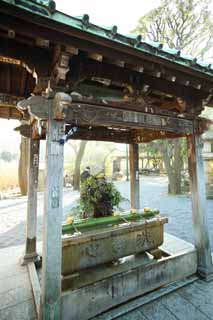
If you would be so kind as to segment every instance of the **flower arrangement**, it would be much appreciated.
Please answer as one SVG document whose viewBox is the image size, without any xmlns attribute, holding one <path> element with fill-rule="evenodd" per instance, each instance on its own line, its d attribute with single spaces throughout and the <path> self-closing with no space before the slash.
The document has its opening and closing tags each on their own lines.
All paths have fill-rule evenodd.
<svg viewBox="0 0 213 320">
<path fill-rule="evenodd" d="M 81 188 L 80 206 L 83 212 L 87 216 L 100 217 L 113 215 L 113 208 L 118 206 L 122 198 L 120 192 L 116 188 L 113 183 L 108 181 L 104 176 L 100 177 L 91 176 L 82 183 Z"/>
</svg>

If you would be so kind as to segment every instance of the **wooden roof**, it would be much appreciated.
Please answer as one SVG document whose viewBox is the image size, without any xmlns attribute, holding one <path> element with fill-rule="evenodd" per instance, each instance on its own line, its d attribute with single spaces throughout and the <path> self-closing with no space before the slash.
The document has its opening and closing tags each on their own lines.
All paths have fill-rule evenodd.
<svg viewBox="0 0 213 320">
<path fill-rule="evenodd" d="M 96 25 L 91 22 L 88 15 L 85 14 L 80 17 L 76 17 L 70 16 L 56 10 L 56 5 L 54 1 L 20 0 L 16 1 L 6 0 L 1 0 L 3 3 L 19 8 L 32 13 L 36 16 L 45 17 L 47 25 L 51 22 L 55 23 L 55 28 L 60 28 L 60 24 L 64 26 L 70 27 L 70 31 L 72 30 L 80 31 L 89 37 L 95 36 L 101 39 L 106 39 L 111 42 L 111 45 L 123 45 L 127 47 L 133 48 L 134 51 L 140 54 L 140 52 L 144 54 L 159 58 L 159 61 L 167 60 L 178 65 L 183 66 L 194 71 L 200 72 L 212 76 L 213 74 L 213 65 L 204 62 L 196 59 L 195 57 L 187 56 L 179 50 L 164 47 L 161 43 L 158 42 L 146 41 L 139 35 L 130 34 L 126 35 L 120 33 L 118 27 L 114 25 L 110 27 Z"/>
<path fill-rule="evenodd" d="M 165 48 L 159 43 L 144 41 L 140 36 L 126 35 L 120 34 L 116 26 L 108 28 L 91 24 L 88 14 L 81 17 L 72 17 L 57 11 L 53 1 L 0 0 L 0 93 L 5 96 L 17 97 L 17 100 L 28 97 L 31 92 L 39 96 L 47 88 L 48 79 L 52 88 L 56 91 L 72 93 L 73 103 L 79 103 L 79 96 L 83 114 L 89 111 L 86 105 L 94 110 L 98 108 L 112 108 L 120 110 L 150 114 L 169 118 L 171 123 L 176 124 L 194 120 L 199 116 L 205 105 L 213 106 L 213 67 L 193 58 L 184 56 L 180 51 Z M 166 130 L 167 134 L 161 133 L 161 128 L 153 128 L 145 126 L 143 130 L 146 130 L 146 142 L 156 138 L 181 136 L 185 134 L 183 129 L 177 132 L 182 126 L 176 125 L 176 133 Z M 0 104 L 0 117 L 10 113 L 3 109 Z M 91 123 L 84 124 L 81 120 L 82 128 L 89 127 Z M 104 125 L 104 120 L 101 126 L 108 130 L 109 124 Z M 20 112 L 16 110 L 17 115 L 20 119 Z M 97 132 L 100 126 L 96 122 Z M 82 138 L 84 130 L 79 133 Z M 117 122 L 113 129 L 117 130 Z"/>
</svg>

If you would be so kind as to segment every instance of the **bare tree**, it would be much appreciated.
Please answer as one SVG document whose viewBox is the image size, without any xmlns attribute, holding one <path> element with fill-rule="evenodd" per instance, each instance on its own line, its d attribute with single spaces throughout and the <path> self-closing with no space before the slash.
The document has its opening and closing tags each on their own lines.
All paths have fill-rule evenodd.
<svg viewBox="0 0 213 320">
<path fill-rule="evenodd" d="M 172 1 L 168 0 L 162 0 L 161 5 L 157 8 L 152 10 L 146 15 L 141 17 L 135 30 L 134 31 L 141 34 L 144 39 L 152 41 L 157 41 L 165 45 L 166 44 L 171 48 L 182 50 L 186 54 L 194 56 L 198 58 L 206 58 L 211 59 L 213 43 L 213 16 L 210 5 L 212 4 L 210 0 L 176 0 Z M 183 139 L 174 139 L 173 141 L 161 143 L 157 142 L 156 145 L 161 153 L 162 155 L 169 180 L 169 191 L 174 194 L 177 194 L 181 192 L 181 173 L 183 161 Z"/>
<path fill-rule="evenodd" d="M 86 147 L 88 141 L 87 141 L 84 140 L 79 143 L 75 141 L 74 143 L 73 140 L 70 144 L 72 147 L 74 151 L 76 158 L 75 157 L 74 173 L 73 186 L 74 190 L 79 190 L 80 188 L 80 173 L 81 165 L 84 154 Z"/>
</svg>

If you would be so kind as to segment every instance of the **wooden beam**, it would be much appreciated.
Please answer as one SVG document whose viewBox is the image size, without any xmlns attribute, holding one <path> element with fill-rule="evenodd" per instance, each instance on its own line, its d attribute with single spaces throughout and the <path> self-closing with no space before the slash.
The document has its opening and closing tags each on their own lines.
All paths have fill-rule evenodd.
<svg viewBox="0 0 213 320">
<path fill-rule="evenodd" d="M 26 264 L 30 262 L 35 261 L 34 262 L 38 260 L 38 256 L 36 246 L 36 241 L 37 219 L 37 193 L 38 183 L 39 161 L 39 152 L 40 140 L 34 140 L 30 137 L 29 150 L 29 157 L 28 180 L 28 192 L 27 215 L 27 227 L 26 234 L 25 253 L 23 259 L 22 264 Z"/>
<path fill-rule="evenodd" d="M 152 141 L 157 140 L 171 139 L 183 137 L 186 135 L 182 133 L 178 133 L 163 131 L 160 130 L 160 131 L 145 129 L 140 130 L 136 129 L 134 133 L 134 137 L 133 142 L 137 144 L 143 143 L 147 143 Z"/>
<path fill-rule="evenodd" d="M 133 129 L 127 131 L 110 128 L 100 127 L 77 127 L 76 132 L 68 139 L 79 140 L 84 140 L 103 141 L 130 144 L 135 143 L 133 144 L 147 143 L 159 139 L 170 139 L 174 138 L 183 137 L 186 135 L 180 133 L 176 133 L 163 131 L 158 131 L 147 129 L 143 129 L 137 130 Z M 66 134 L 73 126 L 66 125 Z M 24 128 L 20 130 L 24 133 L 25 132 Z"/>
<path fill-rule="evenodd" d="M 105 107 L 96 107 L 88 104 L 84 104 L 80 103 L 76 104 L 72 103 L 72 107 L 67 109 L 65 112 L 66 114 L 65 118 L 66 122 L 74 125 L 99 126 L 114 126 L 133 129 L 146 128 L 150 129 L 167 131 L 172 132 L 177 132 L 181 133 L 188 134 L 192 132 L 192 124 L 190 120 L 179 118 L 165 116 L 161 116 L 153 114 L 123 110 L 113 108 Z"/>
<path fill-rule="evenodd" d="M 62 229 L 61 227 L 63 211 L 63 207 L 62 203 L 63 197 L 63 177 L 64 155 L 64 147 L 58 143 L 64 134 L 64 126 L 63 121 L 59 121 L 53 120 L 53 112 L 52 107 L 49 107 L 49 113 L 47 135 L 46 158 L 46 177 L 45 188 L 44 211 L 43 247 L 42 256 L 42 275 L 41 284 L 42 288 L 41 297 L 41 319 L 45 320 L 54 319 L 60 319 L 61 317 L 60 309 L 61 289 L 61 259 L 62 237 Z"/>
<path fill-rule="evenodd" d="M 114 104 L 110 105 L 102 103 L 98 105 L 81 102 L 82 97 L 79 102 L 72 102 L 70 95 L 62 93 L 57 93 L 54 101 L 41 96 L 33 96 L 28 99 L 18 103 L 18 108 L 29 111 L 31 115 L 38 119 L 44 120 L 48 120 L 48 111 L 50 106 L 54 104 L 54 119 L 59 120 L 64 120 L 66 124 L 78 127 L 110 127 L 115 130 L 119 128 L 128 129 L 128 131 L 136 129 L 140 130 L 144 129 L 153 131 L 158 131 L 161 133 L 156 135 L 151 132 L 149 133 L 144 142 L 140 132 L 136 132 L 131 137 L 135 143 L 146 142 L 146 139 L 154 140 L 155 139 L 167 137 L 177 137 L 191 134 L 193 130 L 192 121 L 191 119 L 185 119 L 181 117 L 155 114 L 153 109 L 149 107 L 145 108 L 145 112 L 138 112 L 122 109 L 122 104 L 119 105 L 120 109 L 113 107 Z M 204 119 L 196 117 L 194 131 L 200 134 L 205 131 L 209 123 Z M 108 138 L 113 131 L 109 132 Z M 173 134 L 168 136 L 168 132 Z"/>
<path fill-rule="evenodd" d="M 198 273 L 203 277 L 208 279 L 213 277 L 213 268 L 212 261 L 210 244 L 209 239 L 207 218 L 206 201 L 205 177 L 204 172 L 202 154 L 202 145 L 201 136 L 193 134 L 187 137 L 188 147 L 188 164 L 190 180 L 190 185 L 192 200 L 192 213 L 194 233 L 195 241 L 195 245 L 197 250 L 198 260 Z"/>
<path fill-rule="evenodd" d="M 144 112 L 154 114 L 165 115 L 173 117 L 180 117 L 191 120 L 195 118 L 198 110 L 193 109 L 189 109 L 189 107 L 184 100 L 158 95 L 153 90 L 149 95 L 143 94 L 139 95 L 138 97 L 126 99 L 125 97 L 124 88 L 114 89 L 99 84 L 94 82 L 92 83 L 81 83 L 75 88 L 80 97 L 77 97 L 75 92 L 70 94 L 73 98 L 73 103 L 78 101 L 94 105 L 100 104 L 101 105 L 121 109 L 131 110 L 140 112 Z M 200 112 L 200 106 L 199 109 Z"/>
<path fill-rule="evenodd" d="M 82 127 L 78 127 L 76 132 L 70 137 L 70 139 L 79 140 L 84 140 L 103 141 L 119 143 L 132 143 L 133 141 L 133 132 L 128 131 L 120 130 L 109 129 L 104 127 L 88 127 L 84 128 Z M 67 126 L 66 129 L 66 133 L 67 131 L 68 133 L 71 128 L 71 126 Z"/>
<path fill-rule="evenodd" d="M 123 130 L 111 128 L 101 127 L 78 127 L 70 125 L 66 125 L 65 129 L 65 133 L 68 134 L 71 128 L 75 127 L 78 129 L 68 138 L 75 140 L 85 140 L 102 141 L 120 143 L 130 144 L 132 143 L 136 144 L 143 143 L 147 143 L 154 140 L 161 139 L 169 139 L 183 137 L 186 135 L 182 133 L 178 133 L 163 131 L 159 131 L 147 129 L 141 129 Z M 32 128 L 33 132 L 33 139 L 37 139 L 44 140 L 46 139 L 46 130 L 45 126 L 41 126 L 40 131 L 34 124 Z M 22 125 L 14 129 L 20 132 L 21 135 L 28 138 L 30 137 L 31 127 L 30 125 Z"/>
<path fill-rule="evenodd" d="M 131 209 L 140 209 L 140 194 L 139 175 L 139 148 L 137 144 L 130 144 L 129 147 L 129 151 L 130 171 L 130 193 L 131 205 Z"/>
</svg>

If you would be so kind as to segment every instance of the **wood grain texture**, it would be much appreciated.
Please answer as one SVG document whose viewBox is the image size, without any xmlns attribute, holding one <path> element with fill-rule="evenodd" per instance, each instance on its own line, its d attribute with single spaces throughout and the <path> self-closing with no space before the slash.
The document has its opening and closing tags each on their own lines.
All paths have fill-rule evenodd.
<svg viewBox="0 0 213 320">
<path fill-rule="evenodd" d="M 61 284 L 61 257 L 62 235 L 61 227 L 63 210 L 62 202 L 63 198 L 63 177 L 64 155 L 64 147 L 58 143 L 64 133 L 63 130 L 63 122 L 53 120 L 53 112 L 52 108 L 49 108 L 49 114 L 47 134 L 46 159 L 46 175 L 45 188 L 44 211 L 43 249 L 42 272 L 42 279 L 41 308 L 42 320 L 53 319 L 60 319 L 60 306 Z"/>
<path fill-rule="evenodd" d="M 140 209 L 140 191 L 139 172 L 139 148 L 137 144 L 130 144 L 129 147 L 129 152 L 130 172 L 130 190 L 131 208 L 134 209 Z"/>
<path fill-rule="evenodd" d="M 26 242 L 24 260 L 26 260 L 29 258 L 37 258 L 36 245 L 36 241 L 37 219 L 37 200 L 38 180 L 39 162 L 39 158 L 40 140 L 33 140 L 31 137 L 29 140 L 29 156 L 28 179 L 28 191 L 27 214 L 27 221 L 26 238 Z"/>
<path fill-rule="evenodd" d="M 192 201 L 192 216 L 195 239 L 195 245 L 197 250 L 198 258 L 198 271 L 202 276 L 207 277 L 212 275 L 213 271 L 211 252 L 209 240 L 206 211 L 206 192 L 204 170 L 202 155 L 202 145 L 201 136 L 193 134 L 193 135 L 187 137 L 188 147 L 188 164 L 190 181 L 190 185 Z"/>
</svg>

